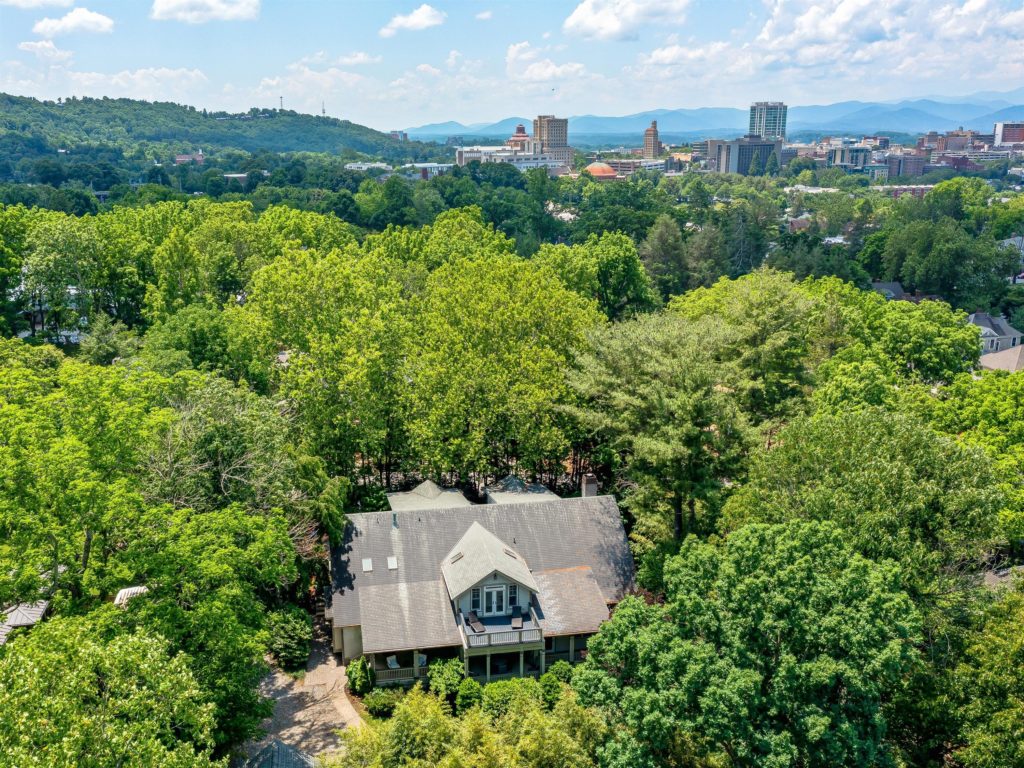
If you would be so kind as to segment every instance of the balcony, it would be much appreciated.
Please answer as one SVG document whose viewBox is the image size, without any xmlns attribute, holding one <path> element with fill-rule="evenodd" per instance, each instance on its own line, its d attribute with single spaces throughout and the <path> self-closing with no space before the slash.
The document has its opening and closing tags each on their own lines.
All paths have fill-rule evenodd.
<svg viewBox="0 0 1024 768">
<path fill-rule="evenodd" d="M 484 632 L 475 632 L 469 624 L 465 616 L 460 612 L 458 616 L 459 627 L 465 649 L 476 651 L 490 648 L 506 646 L 543 643 L 543 633 L 532 605 L 527 614 L 522 615 L 522 628 L 512 628 L 512 616 L 500 616 L 484 617 L 479 620 L 484 626 Z"/>
</svg>

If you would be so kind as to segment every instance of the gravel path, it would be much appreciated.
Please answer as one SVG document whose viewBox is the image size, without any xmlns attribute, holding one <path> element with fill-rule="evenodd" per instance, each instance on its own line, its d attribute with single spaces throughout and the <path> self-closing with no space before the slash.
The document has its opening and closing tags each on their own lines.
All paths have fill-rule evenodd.
<svg viewBox="0 0 1024 768">
<path fill-rule="evenodd" d="M 345 671 L 338 658 L 331 652 L 325 632 L 318 628 L 313 642 L 312 651 L 304 678 L 297 680 L 276 668 L 261 682 L 260 692 L 276 701 L 273 716 L 262 724 L 267 736 L 259 740 L 246 743 L 243 749 L 248 758 L 274 738 L 314 756 L 325 755 L 338 750 L 340 743 L 336 731 L 361 725 L 362 721 L 345 692 Z"/>
</svg>

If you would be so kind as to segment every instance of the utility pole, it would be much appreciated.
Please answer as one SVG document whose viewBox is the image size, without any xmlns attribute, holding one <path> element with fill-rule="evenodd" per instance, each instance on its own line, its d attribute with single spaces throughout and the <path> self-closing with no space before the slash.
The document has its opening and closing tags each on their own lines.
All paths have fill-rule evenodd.
<svg viewBox="0 0 1024 768">
<path fill-rule="evenodd" d="M 279 97 L 279 99 L 280 109 L 283 110 L 283 95 Z"/>
</svg>

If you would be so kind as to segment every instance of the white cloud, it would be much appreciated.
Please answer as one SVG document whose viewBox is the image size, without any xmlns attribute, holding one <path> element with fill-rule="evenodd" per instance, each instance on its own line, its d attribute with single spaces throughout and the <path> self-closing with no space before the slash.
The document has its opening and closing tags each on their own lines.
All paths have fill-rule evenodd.
<svg viewBox="0 0 1024 768">
<path fill-rule="evenodd" d="M 0 0 L 0 6 L 9 6 L 21 9 L 32 9 L 49 6 L 66 7 L 72 5 L 74 0 Z"/>
<path fill-rule="evenodd" d="M 425 63 L 421 63 L 416 67 L 416 71 L 425 74 L 432 76 L 438 76 L 441 74 L 441 70 L 431 65 Z"/>
<path fill-rule="evenodd" d="M 31 41 L 19 43 L 17 47 L 20 50 L 34 54 L 39 59 L 53 63 L 58 63 L 68 61 L 74 54 L 70 51 L 62 50 L 57 48 L 51 40 L 42 40 L 40 41 Z"/>
<path fill-rule="evenodd" d="M 513 78 L 527 83 L 541 83 L 559 79 L 578 78 L 586 73 L 584 65 L 577 62 L 569 62 L 562 64 L 557 64 L 549 58 L 542 58 L 542 51 L 531 46 L 528 41 L 510 44 L 506 52 L 506 72 L 509 78 Z"/>
<path fill-rule="evenodd" d="M 379 32 L 380 37 L 392 37 L 400 30 L 417 31 L 442 24 L 446 17 L 445 13 L 425 3 L 408 14 L 394 16 Z"/>
<path fill-rule="evenodd" d="M 201 70 L 197 69 L 159 67 L 127 70 L 112 74 L 92 72 L 68 72 L 68 78 L 83 92 L 87 94 L 118 96 L 153 100 L 167 98 L 170 93 L 187 93 L 193 88 L 207 82 L 207 78 Z"/>
<path fill-rule="evenodd" d="M 484 21 L 492 19 L 494 13 L 490 10 L 485 10 L 475 14 L 475 18 L 478 20 Z"/>
<path fill-rule="evenodd" d="M 382 60 L 382 56 L 374 56 L 362 51 L 356 51 L 342 56 L 337 59 L 338 64 L 344 66 L 349 66 L 380 63 Z"/>
<path fill-rule="evenodd" d="M 450 69 L 456 67 L 459 61 L 463 58 L 463 54 L 460 51 L 452 49 L 446 58 L 445 64 Z"/>
<path fill-rule="evenodd" d="M 681 24 L 691 0 L 583 0 L 563 22 L 563 30 L 568 33 L 592 39 L 609 40 L 635 39 L 639 27 L 656 22 Z"/>
<path fill-rule="evenodd" d="M 33 27 L 33 32 L 45 38 L 51 38 L 62 35 L 77 32 L 108 33 L 112 31 L 114 24 L 112 19 L 102 14 L 91 11 L 83 7 L 75 8 L 59 19 L 45 18 L 37 22 Z"/>
<path fill-rule="evenodd" d="M 260 0 L 153 0 L 150 17 L 156 20 L 171 20 L 194 24 L 199 24 L 211 21 L 225 21 L 252 20 L 259 17 L 260 7 Z"/>
</svg>

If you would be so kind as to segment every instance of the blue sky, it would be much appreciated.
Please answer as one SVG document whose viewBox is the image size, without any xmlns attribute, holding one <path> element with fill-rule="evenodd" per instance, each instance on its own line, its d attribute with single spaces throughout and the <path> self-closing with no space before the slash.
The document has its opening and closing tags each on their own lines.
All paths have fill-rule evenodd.
<svg viewBox="0 0 1024 768">
<path fill-rule="evenodd" d="M 631 113 L 654 108 L 745 105 L 753 99 L 781 99 L 793 104 L 963 94 L 981 90 L 1010 90 L 1024 85 L 1024 0 L 735 0 L 521 0 L 517 2 L 348 0 L 0 0 L 0 87 L 1 91 L 52 99 L 68 95 L 119 96 L 177 101 L 207 108 L 241 110 L 253 106 L 276 106 L 281 95 L 287 108 L 318 113 L 323 102 L 328 113 L 384 130 L 452 119 L 468 123 L 551 112 L 562 115 Z"/>
</svg>

